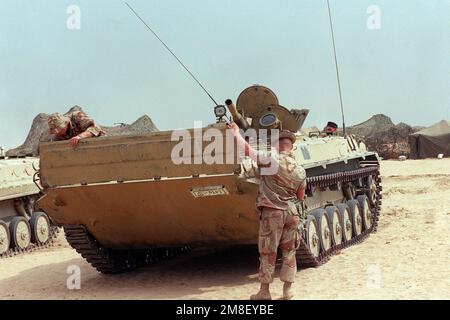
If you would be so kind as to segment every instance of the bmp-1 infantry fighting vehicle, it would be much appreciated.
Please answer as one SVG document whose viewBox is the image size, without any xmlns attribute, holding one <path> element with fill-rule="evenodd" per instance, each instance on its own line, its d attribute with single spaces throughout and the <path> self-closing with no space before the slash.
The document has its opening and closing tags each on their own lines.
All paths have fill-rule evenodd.
<svg viewBox="0 0 450 320">
<path fill-rule="evenodd" d="M 119 137 L 104 137 L 83 140 L 77 149 L 70 148 L 65 141 L 40 144 L 40 176 L 45 195 L 39 201 L 39 206 L 47 212 L 54 223 L 64 227 L 68 242 L 89 262 L 102 273 L 122 272 L 143 264 L 183 251 L 187 247 L 205 246 L 209 247 L 238 244 L 253 244 L 257 243 L 259 218 L 254 207 L 259 183 L 257 165 L 249 158 L 237 162 L 236 146 L 228 144 L 225 120 L 225 107 L 219 105 L 215 110 L 219 121 L 201 130 L 193 129 L 182 132 L 170 131 Z M 378 155 L 369 151 L 350 135 L 322 137 L 320 132 L 307 132 L 301 128 L 308 113 L 306 109 L 290 110 L 280 105 L 274 93 L 263 86 L 254 86 L 242 91 L 235 105 L 230 101 L 226 101 L 235 121 L 244 129 L 282 128 L 296 133 L 295 156 L 307 171 L 307 209 L 302 212 L 301 232 L 303 240 L 298 250 L 298 261 L 301 266 L 318 266 L 337 250 L 362 240 L 375 230 L 381 205 L 381 192 Z M 211 154 L 224 161 L 209 162 L 205 160 L 204 154 Z M 182 153 L 183 163 L 173 157 Z M 181 153 L 180 142 L 186 147 Z"/>
<path fill-rule="evenodd" d="M 7 257 L 23 252 L 46 246 L 51 243 L 57 232 L 57 227 L 51 225 L 49 219 L 45 213 L 39 210 L 36 202 L 40 195 L 40 190 L 35 182 L 36 176 L 36 169 L 39 163 L 39 159 L 35 158 L 6 158 L 0 153 L 0 258 Z"/>
</svg>

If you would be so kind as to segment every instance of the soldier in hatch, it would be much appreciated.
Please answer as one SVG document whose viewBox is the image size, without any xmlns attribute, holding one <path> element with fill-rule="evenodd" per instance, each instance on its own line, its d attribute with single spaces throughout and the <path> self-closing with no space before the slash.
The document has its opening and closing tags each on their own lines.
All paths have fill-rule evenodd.
<svg viewBox="0 0 450 320">
<path fill-rule="evenodd" d="M 261 285 L 259 292 L 251 296 L 251 300 L 271 300 L 271 295 L 269 287 L 273 280 L 278 247 L 281 248 L 283 261 L 279 279 L 284 282 L 283 293 L 283 299 L 292 299 L 291 287 L 294 282 L 297 269 L 296 258 L 296 250 L 300 243 L 299 225 L 300 219 L 298 211 L 294 201 L 298 200 L 304 201 L 306 185 L 306 172 L 296 161 L 292 152 L 296 139 L 295 134 L 289 131 L 281 131 L 279 135 L 279 141 L 276 154 L 265 154 L 252 148 L 239 133 L 239 127 L 232 122 L 229 126 L 239 145 L 244 148 L 246 154 L 260 165 L 276 162 L 277 168 L 273 174 L 265 175 L 261 172 L 261 180 L 256 205 L 261 214 L 260 218 L 259 237 L 258 245 L 260 256 L 259 278 Z"/>
<path fill-rule="evenodd" d="M 337 134 L 338 125 L 336 123 L 329 121 L 325 127 L 321 135 L 322 137 L 338 135 Z"/>
<path fill-rule="evenodd" d="M 69 114 L 63 115 L 56 113 L 52 114 L 48 119 L 49 133 L 54 135 L 56 140 L 68 140 L 71 147 L 76 147 L 81 139 L 103 136 L 105 133 L 99 126 L 95 124 L 94 120 L 82 111 L 74 111 Z"/>
</svg>

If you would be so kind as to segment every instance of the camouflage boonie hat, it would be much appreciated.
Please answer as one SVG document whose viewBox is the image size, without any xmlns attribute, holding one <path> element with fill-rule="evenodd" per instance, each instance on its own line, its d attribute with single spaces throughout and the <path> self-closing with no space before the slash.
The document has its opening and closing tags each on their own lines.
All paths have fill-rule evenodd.
<svg viewBox="0 0 450 320">
<path fill-rule="evenodd" d="M 294 133 L 290 131 L 286 130 L 281 130 L 279 134 L 279 139 L 283 139 L 286 138 L 290 139 L 293 144 L 296 142 L 296 137 Z"/>
<path fill-rule="evenodd" d="M 59 113 L 55 113 L 51 115 L 50 115 L 48 119 L 48 124 L 50 129 L 64 129 L 70 121 L 69 117 L 62 115 Z"/>
</svg>

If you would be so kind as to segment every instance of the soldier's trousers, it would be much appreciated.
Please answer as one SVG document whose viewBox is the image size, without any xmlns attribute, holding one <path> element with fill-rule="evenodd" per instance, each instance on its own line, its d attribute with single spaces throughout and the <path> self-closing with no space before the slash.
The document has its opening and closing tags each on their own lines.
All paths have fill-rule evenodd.
<svg viewBox="0 0 450 320">
<path fill-rule="evenodd" d="M 262 208 L 259 232 L 259 243 L 258 243 L 260 258 L 259 279 L 261 283 L 268 284 L 272 282 L 274 273 L 278 247 L 280 247 L 282 254 L 282 266 L 280 274 L 280 280 L 284 282 L 294 282 L 297 270 L 296 255 L 296 250 L 299 244 L 300 238 L 298 227 L 300 221 L 299 216 L 294 214 L 288 210 L 278 210 L 270 208 Z"/>
</svg>

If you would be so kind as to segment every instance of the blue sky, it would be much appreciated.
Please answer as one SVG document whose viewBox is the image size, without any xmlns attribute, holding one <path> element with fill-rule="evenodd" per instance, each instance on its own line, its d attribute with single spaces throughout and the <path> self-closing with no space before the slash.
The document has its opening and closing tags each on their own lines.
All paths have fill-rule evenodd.
<svg viewBox="0 0 450 320">
<path fill-rule="evenodd" d="M 0 144 L 8 148 L 19 145 L 24 139 L 34 116 L 40 112 L 63 112 L 75 104 L 80 105 L 101 124 L 110 125 L 116 122 L 130 122 L 147 113 L 161 130 L 192 127 L 195 120 L 201 120 L 206 124 L 214 120 L 212 103 L 161 45 L 130 12 L 121 0 L 0 0 Z M 220 103 L 229 98 L 235 99 L 244 88 L 256 83 L 266 85 L 276 92 L 282 105 L 290 108 L 306 107 L 312 110 L 305 125 L 322 125 L 328 120 L 340 121 L 339 104 L 327 10 L 325 0 L 248 0 L 244 1 L 230 0 L 213 1 L 201 0 L 128 0 L 192 70 Z M 384 113 L 397 122 L 401 121 L 415 125 L 429 125 L 446 117 L 450 107 L 450 2 L 446 0 L 331 0 L 347 125 L 360 122 L 377 113 Z M 77 5 L 81 11 L 81 30 L 69 30 L 66 25 L 69 15 L 66 11 L 69 5 Z M 377 5 L 381 10 L 381 30 L 367 29 L 367 7 Z"/>
</svg>

